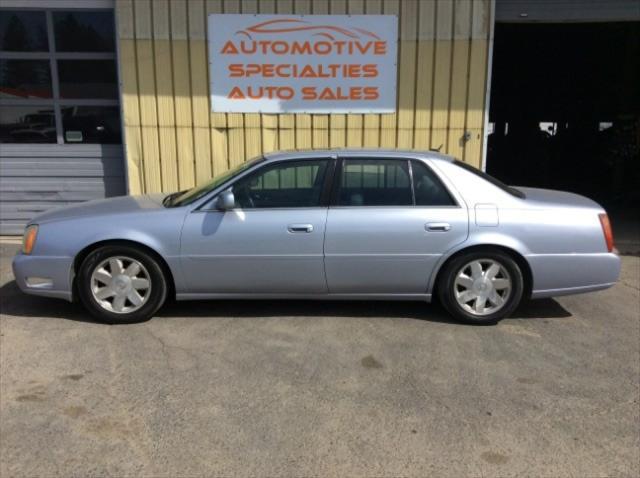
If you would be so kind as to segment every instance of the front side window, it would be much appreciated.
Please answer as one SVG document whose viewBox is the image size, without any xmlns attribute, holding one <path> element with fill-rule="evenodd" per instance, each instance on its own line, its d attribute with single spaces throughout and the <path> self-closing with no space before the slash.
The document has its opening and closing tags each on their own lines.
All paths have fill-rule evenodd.
<svg viewBox="0 0 640 478">
<path fill-rule="evenodd" d="M 42 143 L 73 144 L 80 143 L 121 144 L 121 137 L 115 40 L 115 22 L 112 10 L 17 10 L 0 8 L 0 143 Z"/>
<path fill-rule="evenodd" d="M 237 206 L 243 209 L 266 208 L 284 208 L 317 207 L 321 206 L 321 197 L 328 165 L 328 159 L 320 160 L 289 161 L 266 166 L 252 174 L 237 181 L 232 188 Z"/>
<path fill-rule="evenodd" d="M 367 159 L 348 159 L 343 162 L 340 178 L 337 204 L 343 206 L 409 206 L 413 204 L 411 184 L 407 160 Z"/>
</svg>

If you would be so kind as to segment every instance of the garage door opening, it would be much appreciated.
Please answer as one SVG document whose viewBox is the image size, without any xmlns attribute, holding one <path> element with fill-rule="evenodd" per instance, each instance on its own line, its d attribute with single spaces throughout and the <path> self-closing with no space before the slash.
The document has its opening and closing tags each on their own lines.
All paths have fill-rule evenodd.
<svg viewBox="0 0 640 478">
<path fill-rule="evenodd" d="M 487 171 L 509 184 L 567 190 L 588 196 L 611 210 L 620 212 L 637 210 L 640 200 L 640 36 L 640 22 L 608 23 L 496 24 L 492 75 L 487 158 Z"/>
</svg>

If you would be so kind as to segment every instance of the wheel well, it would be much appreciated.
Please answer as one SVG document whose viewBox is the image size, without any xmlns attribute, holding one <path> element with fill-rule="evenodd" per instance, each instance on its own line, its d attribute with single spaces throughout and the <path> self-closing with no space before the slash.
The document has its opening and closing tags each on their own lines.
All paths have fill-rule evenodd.
<svg viewBox="0 0 640 478">
<path fill-rule="evenodd" d="M 89 254 L 98 248 L 109 245 L 112 246 L 125 246 L 134 247 L 142 250 L 154 258 L 160 266 L 167 281 L 168 291 L 167 296 L 175 299 L 175 285 L 173 275 L 168 265 L 162 256 L 153 249 L 139 242 L 128 240 L 106 240 L 91 244 L 83 249 L 75 256 L 73 266 L 73 298 L 77 297 L 76 283 L 75 279 L 82 263 Z"/>
<path fill-rule="evenodd" d="M 529 298 L 532 290 L 533 282 L 532 272 L 530 266 L 525 258 L 518 252 L 513 249 L 504 246 L 496 245 L 476 245 L 458 251 L 449 257 L 442 265 L 439 269 L 436 276 L 433 287 L 433 295 L 435 298 L 441 274 L 442 274 L 448 264 L 453 260 L 463 254 L 471 252 L 482 251 L 498 251 L 509 255 L 518 265 L 521 269 L 524 281 L 524 285 L 523 298 Z"/>
</svg>

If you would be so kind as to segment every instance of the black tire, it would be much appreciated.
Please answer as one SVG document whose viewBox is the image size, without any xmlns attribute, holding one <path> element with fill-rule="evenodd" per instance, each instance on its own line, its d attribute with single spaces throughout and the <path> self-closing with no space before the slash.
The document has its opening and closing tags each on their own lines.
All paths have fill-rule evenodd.
<svg viewBox="0 0 640 478">
<path fill-rule="evenodd" d="M 129 246 L 108 245 L 91 252 L 84 260 L 81 265 L 76 278 L 77 291 L 81 301 L 87 310 L 100 321 L 111 324 L 125 324 L 142 322 L 150 319 L 164 303 L 167 297 L 167 282 L 162 269 L 157 260 L 141 249 Z M 150 284 L 149 295 L 145 297 L 145 301 L 139 309 L 129 312 L 116 313 L 102 307 L 92 292 L 92 275 L 96 267 L 110 258 L 119 256 L 133 259 L 141 264 L 146 270 Z"/>
<path fill-rule="evenodd" d="M 513 313 L 522 300 L 524 288 L 524 281 L 522 272 L 516 261 L 508 254 L 498 250 L 477 250 L 462 254 L 446 264 L 439 277 L 437 285 L 437 294 L 444 308 L 455 318 L 463 322 L 475 324 L 494 324 Z M 508 273 L 511 283 L 510 292 L 501 308 L 492 313 L 485 315 L 477 315 L 466 310 L 456 301 L 456 277 L 463 267 L 471 262 L 478 261 L 494 261 L 500 264 Z"/>
</svg>

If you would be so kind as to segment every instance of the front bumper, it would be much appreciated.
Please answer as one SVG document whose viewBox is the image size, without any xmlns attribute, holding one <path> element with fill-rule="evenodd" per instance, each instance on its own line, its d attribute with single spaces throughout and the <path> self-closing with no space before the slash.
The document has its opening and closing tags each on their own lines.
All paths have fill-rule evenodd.
<svg viewBox="0 0 640 478">
<path fill-rule="evenodd" d="M 19 253 L 14 258 L 12 265 L 14 275 L 16 282 L 21 290 L 28 294 L 65 299 L 72 302 L 73 258 L 66 257 L 33 256 Z"/>
</svg>

